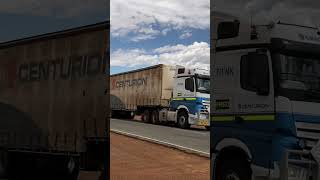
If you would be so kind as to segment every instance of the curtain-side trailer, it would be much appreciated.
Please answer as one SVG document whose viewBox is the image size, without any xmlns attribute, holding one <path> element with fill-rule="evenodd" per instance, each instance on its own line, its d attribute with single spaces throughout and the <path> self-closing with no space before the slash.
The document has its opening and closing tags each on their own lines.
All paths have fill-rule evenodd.
<svg viewBox="0 0 320 180">
<path fill-rule="evenodd" d="M 94 170 L 100 170 L 107 155 L 108 127 L 107 110 L 109 106 L 108 86 L 109 62 L 109 21 L 96 24 L 47 34 L 3 43 L 0 44 L 0 163 L 1 176 L 21 176 L 25 178 L 29 176 L 33 178 L 40 177 L 40 174 L 47 174 L 46 179 L 61 179 L 61 174 L 67 175 L 65 177 L 77 179 L 79 169 Z"/>
<path fill-rule="evenodd" d="M 127 72 L 116 74 L 110 76 L 110 87 L 112 116 L 121 114 L 125 114 L 131 118 L 136 114 L 141 115 L 144 122 L 150 122 L 155 124 L 171 122 L 175 123 L 182 128 L 188 128 L 190 125 L 209 126 L 209 120 L 208 116 L 209 110 L 209 94 L 210 82 L 208 70 L 187 68 L 180 66 L 173 66 L 160 64 L 145 68 Z"/>
</svg>

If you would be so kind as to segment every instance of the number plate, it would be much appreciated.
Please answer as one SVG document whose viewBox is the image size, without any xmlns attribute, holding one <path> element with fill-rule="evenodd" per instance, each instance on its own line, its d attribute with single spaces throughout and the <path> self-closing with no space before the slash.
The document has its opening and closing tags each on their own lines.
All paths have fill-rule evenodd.
<svg viewBox="0 0 320 180">
<path fill-rule="evenodd" d="M 201 126 L 209 126 L 209 121 L 207 120 L 199 120 L 198 125 Z"/>
</svg>

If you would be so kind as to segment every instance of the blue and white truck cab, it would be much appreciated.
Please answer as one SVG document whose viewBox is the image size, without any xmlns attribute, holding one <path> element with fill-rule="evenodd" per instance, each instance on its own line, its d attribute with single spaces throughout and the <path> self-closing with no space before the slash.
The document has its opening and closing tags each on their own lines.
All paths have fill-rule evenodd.
<svg viewBox="0 0 320 180">
<path fill-rule="evenodd" d="M 192 125 L 205 126 L 208 130 L 210 126 L 210 120 L 209 116 L 210 110 L 210 75 L 209 70 L 196 68 L 196 69 L 177 66 L 173 82 L 172 98 L 168 109 L 161 109 L 159 119 L 161 121 L 172 121 L 176 122 L 179 127 L 184 128 L 188 128 Z"/>
<path fill-rule="evenodd" d="M 311 180 L 320 179 L 319 169 L 320 153 L 320 32 L 318 28 L 280 22 L 263 25 L 256 25 L 237 20 L 218 22 L 217 33 L 211 57 L 211 80 L 214 84 L 211 89 L 211 143 L 210 147 L 211 157 L 211 179 L 220 180 L 254 180 L 263 179 L 292 180 Z"/>
</svg>

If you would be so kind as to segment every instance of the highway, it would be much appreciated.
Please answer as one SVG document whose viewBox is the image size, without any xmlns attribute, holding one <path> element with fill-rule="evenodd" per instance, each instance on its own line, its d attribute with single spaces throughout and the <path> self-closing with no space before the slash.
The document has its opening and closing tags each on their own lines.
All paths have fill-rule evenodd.
<svg viewBox="0 0 320 180">
<path fill-rule="evenodd" d="M 156 125 L 144 123 L 137 121 L 132 120 L 110 119 L 110 127 L 111 131 L 115 131 L 124 133 L 136 136 L 148 138 L 149 139 L 167 143 L 172 144 L 193 150 L 198 151 L 202 153 L 209 154 L 210 140 L 210 132 L 202 129 L 194 129 L 196 128 L 189 129 L 181 129 L 176 127 L 170 126 Z"/>
</svg>

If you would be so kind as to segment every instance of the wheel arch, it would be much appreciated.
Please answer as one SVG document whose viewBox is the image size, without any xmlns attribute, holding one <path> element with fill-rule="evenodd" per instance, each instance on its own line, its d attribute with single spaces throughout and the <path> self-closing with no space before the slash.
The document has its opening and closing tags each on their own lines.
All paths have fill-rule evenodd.
<svg viewBox="0 0 320 180">
<path fill-rule="evenodd" d="M 185 106 L 185 105 L 182 105 L 178 106 L 177 110 L 178 114 L 180 111 L 186 111 L 187 114 L 189 114 L 189 110 L 188 107 Z"/>
<path fill-rule="evenodd" d="M 240 140 L 238 139 L 230 138 L 226 138 L 222 140 L 217 144 L 215 149 L 220 153 L 226 150 L 228 150 L 232 149 L 234 151 L 238 151 L 246 155 L 248 159 L 252 160 L 252 155 L 250 150 L 246 144 Z"/>
<path fill-rule="evenodd" d="M 211 174 L 212 174 L 211 178 L 214 179 L 216 178 L 217 174 L 216 170 L 219 170 L 221 163 L 222 163 L 226 160 L 227 161 L 231 159 L 234 160 L 237 158 L 240 159 L 247 161 L 250 175 L 251 177 L 253 172 L 251 165 L 252 155 L 249 149 L 245 144 L 245 143 L 238 139 L 230 138 L 225 138 L 218 143 L 215 149 L 217 153 L 216 154 L 212 154 L 211 163 L 212 163 L 211 168 Z"/>
</svg>

